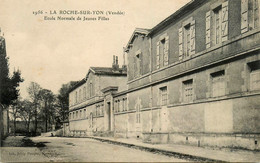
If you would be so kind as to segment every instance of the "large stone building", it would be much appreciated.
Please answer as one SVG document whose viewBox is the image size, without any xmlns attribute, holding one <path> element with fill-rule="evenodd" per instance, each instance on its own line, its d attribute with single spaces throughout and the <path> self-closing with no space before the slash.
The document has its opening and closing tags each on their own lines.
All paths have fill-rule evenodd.
<svg viewBox="0 0 260 163">
<path fill-rule="evenodd" d="M 200 146 L 239 147 L 250 149 L 258 149 L 260 136 L 260 41 L 259 0 L 193 0 L 151 29 L 136 28 L 126 47 L 128 59 L 127 76 L 127 90 L 123 91 L 109 83 L 101 89 L 100 105 L 96 105 L 96 110 L 103 109 L 99 112 L 104 116 L 102 120 L 96 121 L 94 129 L 92 123 L 87 127 L 92 127 L 92 135 L 96 131 L 110 131 L 116 136 L 140 138 L 145 142 L 186 144 Z M 82 125 L 88 121 L 93 122 L 94 108 L 86 110 L 89 120 L 82 121 Z M 70 127 L 75 128 L 75 121 L 70 121 Z"/>
</svg>

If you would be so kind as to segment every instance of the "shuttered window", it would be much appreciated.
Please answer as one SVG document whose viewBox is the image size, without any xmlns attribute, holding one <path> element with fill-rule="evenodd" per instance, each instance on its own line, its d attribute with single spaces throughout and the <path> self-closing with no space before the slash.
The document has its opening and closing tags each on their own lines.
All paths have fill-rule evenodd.
<svg viewBox="0 0 260 163">
<path fill-rule="evenodd" d="M 216 97 L 225 95 L 225 89 L 226 91 L 225 86 L 226 88 L 225 83 L 225 74 L 224 70 L 220 71 L 219 71 L 211 74 L 212 84 L 212 97 Z"/>
<path fill-rule="evenodd" d="M 167 87 L 166 86 L 161 88 L 160 89 L 160 101 L 162 102 L 160 102 L 162 106 L 167 105 L 168 101 L 168 96 Z"/>
<path fill-rule="evenodd" d="M 156 68 L 158 69 L 162 67 L 167 66 L 169 62 L 169 36 L 167 36 L 165 37 L 159 41 L 157 43 L 156 60 Z"/>
<path fill-rule="evenodd" d="M 191 23 L 190 30 L 190 38 L 191 36 L 190 43 L 190 53 L 191 55 L 195 54 L 195 21 L 194 19 Z"/>
<path fill-rule="evenodd" d="M 192 79 L 190 80 L 184 81 L 183 84 L 183 101 L 186 102 L 192 102 L 193 100 L 193 81 Z"/>
<path fill-rule="evenodd" d="M 241 0 L 241 33 L 244 33 L 248 31 L 248 0 Z"/>
<path fill-rule="evenodd" d="M 180 28 L 179 29 L 179 60 L 183 59 L 183 31 L 182 27 Z"/>
<path fill-rule="evenodd" d="M 142 75 L 142 71 L 141 56 L 141 52 L 137 53 L 136 56 L 135 61 L 136 65 L 135 63 L 136 67 L 135 72 L 137 77 L 140 77 L 138 76 Z"/>
<path fill-rule="evenodd" d="M 259 14 L 260 16 L 259 9 L 259 2 L 260 0 L 241 0 L 241 33 L 244 33 L 248 31 L 259 27 Z"/>
<path fill-rule="evenodd" d="M 205 30 L 206 36 L 206 48 L 210 48 L 213 45 L 215 45 L 223 42 L 228 40 L 228 24 L 229 14 L 228 2 L 230 1 L 227 1 L 220 4 L 218 6 L 211 10 L 206 13 L 206 32 Z"/>
<path fill-rule="evenodd" d="M 211 11 L 210 11 L 206 13 L 206 48 L 210 48 L 211 44 L 211 42 L 210 35 L 211 35 L 210 31 L 211 25 L 210 27 L 211 23 Z"/>
<path fill-rule="evenodd" d="M 157 46 L 156 59 L 156 68 L 159 69 L 160 67 L 160 41 L 157 42 Z"/>
<path fill-rule="evenodd" d="M 255 61 L 248 64 L 248 65 L 250 69 L 250 89 L 251 91 L 256 90 L 260 90 L 260 61 Z"/>
<path fill-rule="evenodd" d="M 169 49 L 169 36 L 166 36 L 165 38 L 164 51 L 164 66 L 168 65 L 168 61 Z"/>
<path fill-rule="evenodd" d="M 221 27 L 222 35 L 222 42 L 225 41 L 229 40 L 228 39 L 228 1 L 227 1 L 223 3 L 222 4 L 222 29 Z"/>
<path fill-rule="evenodd" d="M 195 34 L 196 36 L 195 27 L 195 20 L 191 20 L 193 19 L 191 17 L 188 22 L 184 22 L 184 23 L 180 29 L 179 27 L 179 60 L 185 59 L 189 57 L 194 54 L 195 54 Z"/>
</svg>

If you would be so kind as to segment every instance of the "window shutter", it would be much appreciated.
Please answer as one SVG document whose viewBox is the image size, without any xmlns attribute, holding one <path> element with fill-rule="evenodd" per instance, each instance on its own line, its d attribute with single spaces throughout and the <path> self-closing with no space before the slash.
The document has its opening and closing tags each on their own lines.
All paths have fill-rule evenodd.
<svg viewBox="0 0 260 163">
<path fill-rule="evenodd" d="M 241 0 L 241 33 L 244 33 L 248 31 L 248 0 Z"/>
<path fill-rule="evenodd" d="M 228 39 L 228 1 L 227 1 L 223 3 L 222 4 L 222 26 L 221 31 L 222 29 L 221 33 L 222 31 L 222 42 L 227 41 Z"/>
<path fill-rule="evenodd" d="M 160 43 L 158 40 L 157 44 L 157 48 L 156 61 L 157 69 L 161 68 L 160 67 Z"/>
<path fill-rule="evenodd" d="M 259 0 L 255 0 L 254 9 L 254 28 L 258 28 L 260 24 L 258 23 L 260 23 L 259 18 L 260 15 L 259 10 Z"/>
<path fill-rule="evenodd" d="M 169 49 L 169 36 L 166 36 L 165 39 L 164 55 L 164 65 L 168 65 L 168 61 Z"/>
<path fill-rule="evenodd" d="M 208 11 L 206 14 L 206 48 L 210 48 L 211 44 L 210 45 L 211 40 L 210 35 L 210 31 L 211 17 L 211 11 Z"/>
<path fill-rule="evenodd" d="M 183 31 L 182 27 L 180 28 L 179 29 L 179 59 L 180 61 L 183 57 Z"/>
<path fill-rule="evenodd" d="M 190 38 L 191 36 L 190 41 L 190 48 L 191 54 L 190 52 L 191 55 L 195 54 L 195 21 L 194 19 L 191 23 L 190 30 Z"/>
</svg>

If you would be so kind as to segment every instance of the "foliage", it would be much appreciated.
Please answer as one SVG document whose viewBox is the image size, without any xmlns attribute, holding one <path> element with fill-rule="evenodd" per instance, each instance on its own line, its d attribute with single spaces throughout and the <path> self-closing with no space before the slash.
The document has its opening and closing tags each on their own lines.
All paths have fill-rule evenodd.
<svg viewBox="0 0 260 163">
<path fill-rule="evenodd" d="M 3 37 L 0 37 L 0 103 L 5 105 L 8 106 L 10 105 L 18 98 L 19 94 L 19 89 L 18 89 L 20 82 L 23 82 L 23 80 L 21 76 L 21 72 L 18 70 L 13 72 L 13 74 L 10 78 L 9 73 L 9 66 L 8 62 L 9 58 L 6 55 L 5 41 Z"/>
<path fill-rule="evenodd" d="M 63 122 L 64 121 L 68 119 L 69 102 L 69 90 L 73 87 L 79 82 L 77 81 L 71 81 L 66 84 L 63 84 L 59 91 L 58 98 L 57 96 L 58 100 L 58 104 L 60 109 L 59 112 L 60 118 Z"/>
</svg>

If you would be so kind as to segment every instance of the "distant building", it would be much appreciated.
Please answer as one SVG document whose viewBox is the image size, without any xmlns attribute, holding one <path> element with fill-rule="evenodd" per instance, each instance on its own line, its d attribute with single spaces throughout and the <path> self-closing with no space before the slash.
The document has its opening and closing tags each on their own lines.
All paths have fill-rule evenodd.
<svg viewBox="0 0 260 163">
<path fill-rule="evenodd" d="M 103 131 L 107 129 L 106 123 L 103 118 L 107 118 L 109 113 L 104 110 L 104 95 L 102 91 L 105 87 L 113 86 L 116 91 L 122 91 L 127 89 L 126 86 L 127 77 L 126 74 L 126 68 L 119 68 L 118 62 L 118 58 L 114 56 L 113 63 L 112 67 L 90 67 L 90 68 L 85 78 L 83 79 L 70 90 L 69 97 L 69 124 L 70 130 L 72 135 L 88 134 L 92 135 L 93 131 Z"/>
<path fill-rule="evenodd" d="M 151 29 L 136 28 L 126 47 L 128 59 L 127 76 L 127 91 L 117 90 L 116 84 L 106 83 L 99 95 L 100 105 L 95 102 L 92 109 L 85 108 L 88 116 L 82 126 L 92 127 L 92 134 L 99 134 L 95 131 L 109 131 L 116 136 L 141 139 L 145 142 L 186 144 L 200 146 L 237 147 L 251 149 L 259 149 L 260 130 L 260 42 L 259 0 L 193 0 Z M 96 105 L 96 114 L 107 115 L 95 123 L 91 111 L 95 110 Z M 71 121 L 70 125 L 74 131 L 79 130 L 73 125 L 77 122 Z M 73 111 L 72 117 L 77 117 L 83 113 Z M 70 98 L 79 96 L 74 93 Z M 81 127 L 84 133 L 85 128 Z"/>
</svg>

